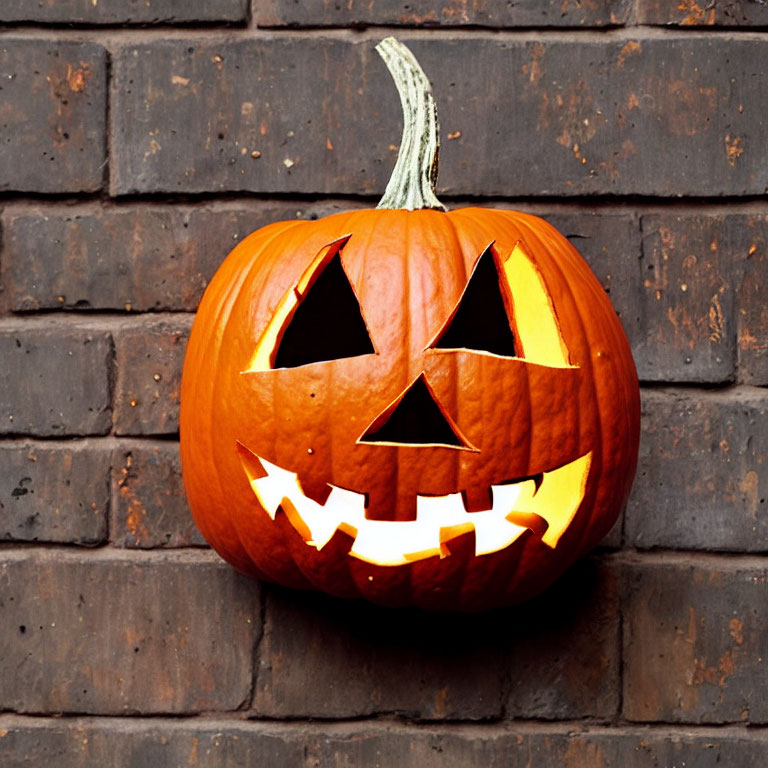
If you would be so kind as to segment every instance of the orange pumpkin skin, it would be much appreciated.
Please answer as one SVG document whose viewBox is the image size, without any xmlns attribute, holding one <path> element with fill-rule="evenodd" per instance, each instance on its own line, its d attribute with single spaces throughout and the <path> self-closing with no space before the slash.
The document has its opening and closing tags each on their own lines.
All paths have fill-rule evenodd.
<svg viewBox="0 0 768 768">
<path fill-rule="evenodd" d="M 272 224 L 250 235 L 228 256 L 206 290 L 189 339 L 181 390 L 181 453 L 187 496 L 197 525 L 213 547 L 236 568 L 258 578 L 301 589 L 316 589 L 342 597 L 362 597 L 380 604 L 471 611 L 520 602 L 541 591 L 608 532 L 627 499 L 637 462 L 640 408 L 637 377 L 626 337 L 603 289 L 575 248 L 549 224 L 529 214 L 469 207 L 447 213 L 429 210 L 366 210 L 334 215 L 314 222 L 297 221 Z M 591 451 L 591 459 L 581 505 L 554 547 L 544 544 L 540 532 L 528 530 L 508 547 L 477 556 L 472 532 L 452 539 L 447 556 L 431 556 L 401 565 L 377 565 L 349 555 L 352 537 L 340 529 L 321 550 L 307 543 L 282 512 L 273 519 L 260 505 L 244 470 L 238 443 L 265 460 L 296 473 L 308 496 L 322 496 L 327 484 L 367 494 L 369 518 L 396 520 L 414 519 L 416 494 L 435 496 L 463 492 L 472 505 L 488 495 L 490 485 L 551 470 Z M 520 359 L 460 350 L 432 352 L 428 348 L 459 302 L 476 261 L 491 243 L 502 258 L 521 242 L 544 282 L 573 369 L 549 369 Z M 255 350 L 279 303 L 325 246 L 348 235 L 340 259 L 357 297 L 376 353 L 281 369 L 247 372 Z M 361 433 L 422 373 L 474 451 L 435 445 L 360 444 Z"/>
</svg>

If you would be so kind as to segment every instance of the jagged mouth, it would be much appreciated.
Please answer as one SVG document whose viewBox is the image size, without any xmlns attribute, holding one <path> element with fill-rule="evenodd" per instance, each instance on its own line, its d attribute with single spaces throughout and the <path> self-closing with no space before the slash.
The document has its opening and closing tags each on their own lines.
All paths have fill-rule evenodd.
<svg viewBox="0 0 768 768">
<path fill-rule="evenodd" d="M 397 566 L 436 556 L 445 557 L 451 554 L 450 542 L 467 533 L 474 532 L 476 556 L 488 554 L 507 548 L 529 529 L 547 546 L 554 549 L 562 535 L 571 523 L 584 497 L 592 456 L 589 452 L 569 463 L 540 475 L 538 481 L 531 479 L 491 486 L 492 503 L 490 509 L 468 512 L 461 492 L 438 497 L 417 495 L 416 521 L 371 520 L 365 517 L 366 495 L 334 486 L 323 505 L 304 494 L 297 474 L 271 463 L 254 453 L 238 442 L 240 457 L 251 487 L 260 505 L 273 521 L 280 508 L 307 545 L 321 551 L 340 530 L 354 539 L 349 554 L 363 561 L 382 566 Z"/>
</svg>

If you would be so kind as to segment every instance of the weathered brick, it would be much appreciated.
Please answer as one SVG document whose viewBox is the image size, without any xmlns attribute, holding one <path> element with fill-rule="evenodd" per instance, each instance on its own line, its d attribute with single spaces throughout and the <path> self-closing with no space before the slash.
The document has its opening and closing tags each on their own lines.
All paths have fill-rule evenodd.
<svg viewBox="0 0 768 768">
<path fill-rule="evenodd" d="M 347 717 L 393 712 L 423 719 L 474 720 L 500 716 L 556 718 L 585 716 L 609 717 L 615 713 L 618 699 L 618 657 L 617 590 L 613 573 L 591 560 L 575 566 L 557 586 L 527 607 L 470 616 L 403 611 L 384 611 L 377 607 L 273 588 L 268 590 L 264 637 L 261 645 L 254 706 L 255 714 L 273 717 Z M 586 653 L 590 664 L 581 663 Z"/>
<path fill-rule="evenodd" d="M 619 699 L 619 627 L 616 619 L 619 603 L 619 579 L 615 569 L 601 560 L 587 558 L 572 566 L 556 584 L 536 600 L 512 611 L 506 617 L 506 626 L 500 629 L 500 641 L 504 651 L 509 689 L 505 710 L 506 717 L 560 719 L 584 717 L 611 718 L 617 711 Z"/>
<path fill-rule="evenodd" d="M 706 227 L 688 226 L 688 218 L 665 214 L 642 216 L 643 243 L 642 268 L 645 275 L 643 297 L 646 338 L 635 349 L 640 379 L 650 381 L 719 383 L 734 380 L 736 367 L 735 288 L 737 273 L 732 253 L 719 249 L 717 239 L 709 240 Z"/>
<path fill-rule="evenodd" d="M 642 438 L 637 476 L 626 514 L 625 528 L 627 543 L 640 549 L 653 547 L 742 551 L 766 551 L 768 539 L 768 436 L 764 428 L 768 418 L 768 391 L 751 387 L 739 387 L 721 393 L 684 390 L 650 390 L 643 393 Z"/>
<path fill-rule="evenodd" d="M 503 658 L 496 633 L 504 622 L 483 616 L 466 618 L 413 611 L 385 610 L 371 605 L 334 599 L 314 593 L 296 593 L 274 587 L 266 591 L 266 614 L 255 687 L 254 714 L 274 718 L 297 717 L 343 718 L 390 712 L 428 719 L 482 719 L 501 716 L 503 703 Z"/>
<path fill-rule="evenodd" d="M 147 24 L 162 23 L 245 22 L 248 12 L 248 0 L 205 0 L 201 2 L 192 2 L 186 0 L 85 0 L 9 0 L 4 0 L 0 12 L 0 22 L 35 22 L 49 24 L 129 24 L 134 23 Z"/>
<path fill-rule="evenodd" d="M 516 725 L 512 730 L 473 726 L 452 730 L 396 729 L 385 731 L 374 729 L 361 733 L 356 729 L 346 737 L 327 738 L 319 765 L 343 768 L 347 766 L 374 765 L 383 768 L 441 768 L 448 765 L 452 768 L 474 768 L 482 765 L 491 768 L 593 768 L 646 768 L 694 766 L 698 768 L 718 768 L 722 765 L 744 768 L 758 768 L 764 761 L 767 739 L 761 734 L 751 737 L 744 732 L 695 734 L 666 731 L 662 729 L 627 732 L 607 729 L 541 728 L 535 731 L 529 727 Z"/>
<path fill-rule="evenodd" d="M 117 373 L 114 400 L 114 431 L 120 435 L 168 434 L 177 432 L 181 374 L 192 317 L 177 317 L 170 319 L 154 320 L 116 330 L 114 334 Z"/>
<path fill-rule="evenodd" d="M 668 2 L 668 0 L 639 0 L 637 11 L 638 21 L 647 24 L 696 27 L 740 27 L 744 26 L 757 27 L 768 26 L 768 7 L 760 0 L 721 0 L 717 2 L 702 2 L 702 0 L 682 0 L 678 2 Z"/>
<path fill-rule="evenodd" d="M 663 213 L 643 216 L 645 279 L 645 313 L 650 323 L 656 318 L 657 327 L 649 327 L 645 344 L 637 346 L 644 377 L 654 380 L 713 380 L 718 376 L 732 376 L 730 358 L 738 352 L 738 380 L 754 384 L 768 383 L 768 312 L 765 299 L 768 244 L 768 216 L 758 213 L 742 213 L 699 215 Z M 730 350 L 735 337 L 736 352 Z M 686 372 L 682 379 L 680 369 Z"/>
<path fill-rule="evenodd" d="M 58 445 L 25 443 L 0 444 L 0 540 L 13 541 L 39 541 L 92 545 L 105 542 L 107 534 L 107 513 L 109 506 L 109 470 L 110 454 L 108 450 L 100 450 L 98 444 L 82 443 L 70 443 Z"/>
<path fill-rule="evenodd" d="M 627 19 L 631 4 L 630 0 L 602 0 L 586 3 L 557 0 L 525 0 L 513 3 L 468 3 L 463 0 L 403 0 L 399 2 L 375 2 L 356 0 L 334 3 L 317 0 L 256 0 L 254 13 L 257 24 L 262 27 L 303 26 L 317 26 L 321 27 L 383 25 L 428 26 L 537 27 L 582 27 L 616 25 L 623 24 Z"/>
<path fill-rule="evenodd" d="M 112 362 L 112 344 L 108 333 L 85 329 L 57 326 L 49 322 L 20 323 L 16 321 L 0 326 L 0 434 L 24 434 L 44 436 L 102 434 L 109 431 L 111 420 L 109 379 Z"/>
<path fill-rule="evenodd" d="M 140 557 L 138 553 L 103 552 L 99 557 L 67 552 L 45 553 L 27 552 L 2 553 L 0 564 L 0 708 L 19 712 L 144 713 L 232 710 L 242 705 L 249 697 L 252 646 L 259 626 L 258 586 L 206 552 Z"/>
<path fill-rule="evenodd" d="M 110 527 L 112 540 L 116 546 L 132 548 L 203 546 L 206 542 L 194 524 L 186 501 L 182 479 L 178 443 L 162 443 L 150 445 L 144 443 L 126 444 L 114 452 L 112 475 L 112 514 Z"/>
<path fill-rule="evenodd" d="M 768 87 L 768 74 L 752 64 L 768 56 L 768 41 L 754 39 L 719 40 L 704 37 L 597 41 L 512 41 L 474 35 L 470 37 L 407 40 L 434 83 L 444 134 L 459 137 L 443 144 L 440 191 L 448 196 L 505 196 L 610 194 L 685 195 L 763 194 L 768 185 L 768 166 L 754 160 L 768 141 L 768 123 L 761 118 Z M 400 134 L 400 108 L 395 90 L 371 43 L 298 36 L 259 40 L 174 40 L 121 48 L 114 58 L 112 125 L 114 163 L 111 181 L 113 193 L 230 191 L 373 194 L 382 192 L 393 165 Z M 446 67 L 445 61 L 461 61 L 461 68 Z"/>
<path fill-rule="evenodd" d="M 768 642 L 763 619 L 767 592 L 768 570 L 763 560 L 704 557 L 692 561 L 690 557 L 646 557 L 627 565 L 627 597 L 624 604 L 624 713 L 629 720 L 679 722 L 743 722 L 762 723 L 768 721 L 768 701 L 764 694 L 768 686 Z"/>
<path fill-rule="evenodd" d="M 0 191 L 13 191 L 55 193 L 96 191 L 103 185 L 106 157 L 106 51 L 100 45 L 60 40 L 6 39 L 0 45 L 0 77 L 3 107 L 0 116 Z"/>
<path fill-rule="evenodd" d="M 6 211 L 3 267 L 10 308 L 14 311 L 65 309 L 194 311 L 209 280 L 227 253 L 247 234 L 273 221 L 322 215 L 339 210 L 339 205 L 271 203 L 207 208 L 172 206 L 78 209 L 48 206 L 31 211 L 26 208 Z"/>
<path fill-rule="evenodd" d="M 737 295 L 737 322 L 738 372 L 739 380 L 756 385 L 768 385 L 768 304 L 766 291 L 768 287 L 768 216 L 764 215 L 730 216 L 733 224 L 729 232 L 738 233 L 731 251 L 739 261 L 740 280 Z"/>
<path fill-rule="evenodd" d="M 473 768 L 550 768 L 556 765 L 565 768 L 657 768 L 661 766 L 694 766 L 698 768 L 761 768 L 768 742 L 763 732 L 737 728 L 699 729 L 694 733 L 664 727 L 623 729 L 515 724 L 514 728 L 491 725 L 466 725 L 433 727 L 369 723 L 313 724 L 247 723 L 199 718 L 190 723 L 174 719 L 138 719 L 72 718 L 60 720 L 0 715 L 0 756 L 6 768 L 55 763 L 60 768 L 78 768 L 107 765 L 116 768 L 149 768 L 200 764 L 212 768 L 250 765 L 274 768 L 375 766 L 379 768 Z"/>
</svg>

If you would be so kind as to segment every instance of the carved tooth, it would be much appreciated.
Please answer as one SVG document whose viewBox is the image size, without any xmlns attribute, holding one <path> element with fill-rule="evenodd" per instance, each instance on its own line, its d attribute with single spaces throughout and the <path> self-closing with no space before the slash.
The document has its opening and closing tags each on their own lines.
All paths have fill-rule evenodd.
<svg viewBox="0 0 768 768">
<path fill-rule="evenodd" d="M 280 506 L 283 511 L 296 531 L 301 535 L 305 542 L 313 541 L 313 534 L 309 527 L 306 523 L 301 514 L 293 503 L 289 498 L 284 497 L 281 502 Z"/>
<path fill-rule="evenodd" d="M 448 544 L 454 539 L 465 534 L 475 531 L 475 526 L 472 522 L 466 521 L 455 525 L 441 527 L 439 535 L 440 541 L 440 554 L 441 558 L 446 557 L 452 553 Z M 477 515 L 482 513 L 473 513 Z"/>
<path fill-rule="evenodd" d="M 274 520 L 278 508 L 284 497 L 293 498 L 296 490 L 301 493 L 296 474 L 283 469 L 259 457 L 260 462 L 267 474 L 267 476 L 251 479 L 251 485 L 261 505 L 270 516 Z"/>
</svg>

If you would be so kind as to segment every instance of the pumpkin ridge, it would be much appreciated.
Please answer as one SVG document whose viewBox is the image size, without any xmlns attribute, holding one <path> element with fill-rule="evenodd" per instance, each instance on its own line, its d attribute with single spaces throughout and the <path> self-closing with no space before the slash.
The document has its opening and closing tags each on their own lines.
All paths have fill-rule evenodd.
<svg viewBox="0 0 768 768">
<path fill-rule="evenodd" d="M 623 436 L 622 445 L 622 454 L 628 457 L 633 454 L 633 445 L 637 442 L 639 434 L 639 415 L 640 409 L 639 396 L 636 384 L 637 378 L 628 343 L 617 316 L 617 323 L 606 323 L 606 329 L 611 338 L 610 348 L 615 351 L 611 356 L 610 361 L 615 374 L 612 378 L 620 389 L 623 401 L 627 407 L 618 410 L 623 427 L 616 430 L 618 434 Z M 616 493 L 617 497 L 628 496 L 629 489 L 627 480 L 622 493 Z M 634 465 L 629 468 L 627 475 L 630 481 L 633 476 L 636 468 L 636 459 Z M 596 294 L 603 289 L 598 285 L 592 285 L 593 293 Z M 628 376 L 632 377 L 635 382 L 635 389 L 629 387 Z M 623 348 L 627 350 L 629 358 L 616 353 Z M 588 540 L 584 546 L 584 551 L 591 547 Z"/>
<path fill-rule="evenodd" d="M 224 289 L 221 297 L 214 295 L 211 300 L 216 308 L 214 319 L 209 325 L 210 330 L 202 340 L 195 339 L 196 348 L 200 348 L 202 356 L 209 345 L 205 341 L 215 334 L 215 329 L 220 327 L 228 321 L 223 319 L 224 315 L 228 318 L 234 304 L 232 296 L 237 296 L 247 278 L 247 271 L 234 281 L 225 282 L 220 277 Z M 220 538 L 220 534 L 213 531 L 227 531 L 226 538 L 234 538 L 240 551 L 240 553 L 230 553 L 228 547 L 225 551 L 232 557 L 237 557 L 238 565 L 242 568 L 246 562 L 255 565 L 243 544 L 237 531 L 237 526 L 228 518 L 226 524 L 212 527 L 211 515 L 206 514 L 195 516 L 196 523 L 200 526 L 206 538 L 216 540 Z M 211 386 L 205 388 L 210 395 L 201 409 L 198 402 L 197 406 L 206 416 L 206 428 L 200 431 L 206 435 L 212 435 L 211 420 L 213 415 L 216 391 L 218 381 L 215 377 Z M 197 379 L 192 379 L 192 395 L 186 392 L 187 397 L 182 396 L 182 403 L 188 398 L 197 402 L 200 389 Z M 216 369 L 219 363 L 220 347 L 214 347 L 213 354 L 212 368 Z M 214 474 L 220 495 L 223 491 L 220 475 L 218 470 Z M 265 241 L 269 242 L 279 236 L 283 230 L 280 229 Z M 197 337 L 206 330 L 197 328 Z M 202 311 L 206 313 L 208 304 L 202 307 Z M 194 323 L 190 336 L 196 332 Z M 199 478 L 194 477 L 195 482 L 199 482 Z M 183 381 L 181 389 L 185 389 Z M 201 308 L 197 309 L 200 315 Z"/>
<path fill-rule="evenodd" d="M 631 413 L 640 408 L 633 408 L 633 399 L 626 386 L 626 376 L 633 373 L 634 367 L 625 337 L 619 337 L 620 324 L 612 307 L 605 306 L 607 300 L 602 288 L 596 279 L 585 279 L 594 276 L 583 269 L 585 290 L 592 294 L 602 307 L 614 316 L 615 322 L 606 322 L 601 325 L 608 336 L 609 346 L 614 352 L 610 355 L 612 375 L 598 376 L 594 374 L 589 377 L 595 393 L 596 402 L 601 402 L 603 398 L 602 389 L 607 389 L 620 396 L 625 407 L 620 409 L 619 416 L 626 425 L 624 429 L 613 428 L 604 421 L 601 409 L 595 409 L 600 431 L 600 447 L 601 453 L 605 451 L 605 446 L 611 442 L 611 436 L 623 434 L 622 445 L 626 446 L 625 456 L 629 456 L 633 453 L 632 444 L 637 440 L 637 430 L 630 427 Z M 604 518 L 606 514 L 597 519 L 594 514 L 583 529 L 578 552 L 586 551 L 603 536 L 590 535 L 595 526 Z M 607 506 L 613 507 L 617 501 L 625 500 L 629 489 L 622 489 L 621 493 L 617 487 L 611 485 L 612 497 L 604 502 L 600 506 L 604 513 Z M 598 479 L 604 474 L 604 462 L 600 460 L 600 471 Z M 629 354 L 628 360 L 620 351 L 623 347 Z M 599 496 L 601 485 L 596 485 L 595 497 Z M 631 477 L 635 472 L 631 467 L 627 473 Z M 590 355 L 590 366 L 594 372 L 594 364 Z M 552 240 L 558 234 L 553 228 Z M 600 525 L 599 529 L 611 527 Z M 585 324 L 579 311 L 580 320 Z M 577 253 L 571 244 L 570 248 Z M 604 382 L 603 388 L 599 383 Z"/>
<path fill-rule="evenodd" d="M 285 228 L 281 228 L 270 237 L 264 239 L 255 250 L 249 254 L 249 263 L 245 271 L 239 286 L 253 284 L 253 273 L 257 268 L 261 255 L 274 241 L 291 232 L 291 239 L 297 234 L 296 230 L 304 228 L 310 222 L 299 221 L 295 222 L 289 222 Z M 238 295 L 228 307 L 220 306 L 214 327 L 222 327 L 225 335 L 228 331 L 231 318 L 241 294 L 238 289 Z M 240 545 L 254 564 L 254 560 L 243 541 L 240 530 L 241 526 L 236 523 L 232 523 L 233 531 Z M 213 402 L 227 402 L 226 398 L 217 399 L 217 389 L 221 386 L 221 381 L 218 377 L 214 377 L 211 389 L 211 398 Z M 224 491 L 220 471 L 215 472 L 220 494 L 224 497 Z M 217 349 L 217 358 L 213 363 L 213 368 L 217 369 L 220 363 L 218 357 L 221 350 L 220 345 Z M 308 584 L 301 576 L 300 570 L 295 569 L 292 579 L 296 576 L 300 576 L 300 582 Z M 270 580 L 278 580 L 266 569 L 265 573 Z M 274 263 L 270 268 L 270 274 L 275 267 Z M 266 284 L 267 280 L 263 280 L 262 285 Z M 290 565 L 295 565 L 292 561 Z M 289 565 L 288 570 L 292 570 Z"/>
<path fill-rule="evenodd" d="M 550 250 L 538 228 L 529 226 L 530 235 L 536 239 L 538 247 L 536 250 L 537 258 L 540 251 L 545 252 L 551 268 L 560 276 L 563 286 L 563 290 L 567 293 L 574 308 L 574 313 L 578 320 L 580 331 L 579 338 L 584 338 L 586 349 L 585 362 L 580 362 L 579 366 L 584 369 L 586 374 L 584 378 L 588 380 L 592 393 L 592 402 L 596 404 L 600 402 L 598 394 L 594 368 L 589 348 L 591 340 L 581 313 L 580 304 L 557 258 L 550 256 Z M 597 461 L 593 461 L 590 473 L 595 472 L 594 484 L 597 488 L 603 471 L 603 454 L 605 438 L 605 427 L 600 408 L 596 406 L 593 410 L 601 443 L 593 448 Z M 592 517 L 581 514 L 583 520 L 579 532 L 579 545 L 576 550 L 580 551 L 587 536 Z M 578 428 L 581 435 L 583 413 L 579 407 L 576 412 L 579 421 Z M 563 250 L 562 243 L 553 243 L 552 246 L 557 246 L 557 251 Z M 580 516 L 578 510 L 570 528 L 575 527 L 576 519 Z M 546 276 L 542 270 L 542 275 L 546 284 Z"/>
</svg>

